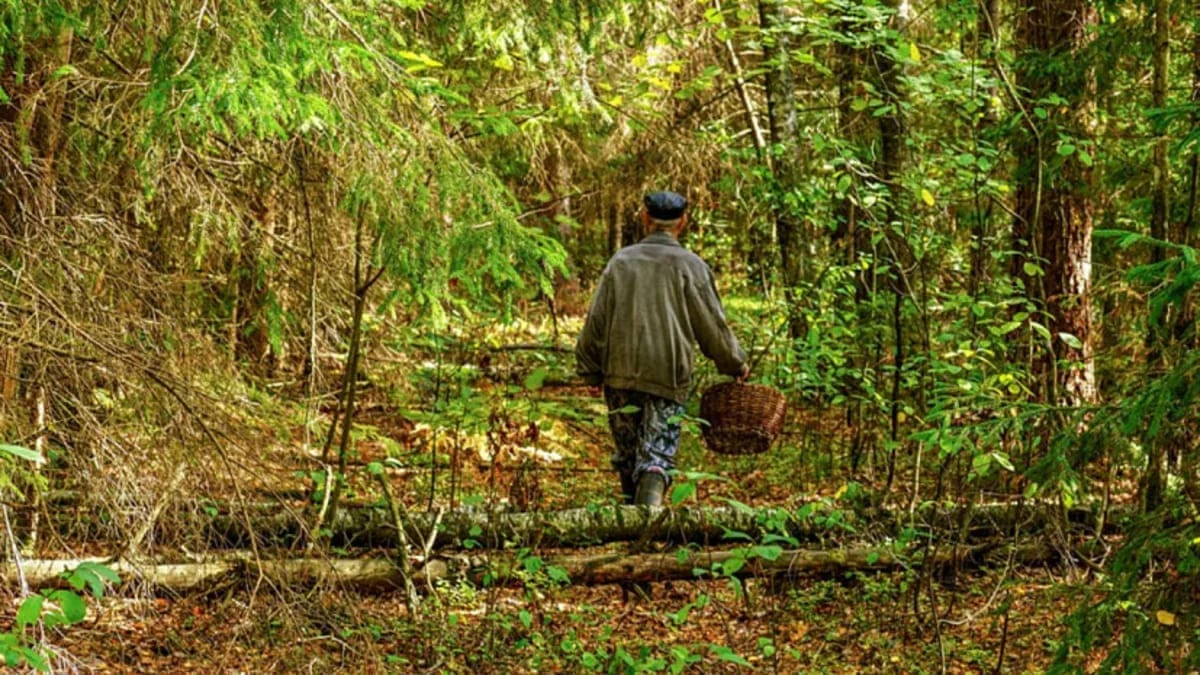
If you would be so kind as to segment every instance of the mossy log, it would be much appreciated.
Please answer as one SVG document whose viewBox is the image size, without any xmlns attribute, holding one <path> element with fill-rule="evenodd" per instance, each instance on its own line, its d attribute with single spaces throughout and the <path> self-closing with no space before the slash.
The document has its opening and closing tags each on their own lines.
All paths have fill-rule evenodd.
<svg viewBox="0 0 1200 675">
<path fill-rule="evenodd" d="M 565 583 L 587 585 L 696 579 L 717 577 L 838 576 L 853 572 L 877 572 L 932 565 L 974 566 L 989 561 L 1001 563 L 1011 554 L 1018 563 L 1042 562 L 1059 554 L 1039 543 L 1016 547 L 983 544 L 937 548 L 931 553 L 899 554 L 889 547 L 860 547 L 825 550 L 772 550 L 767 556 L 746 554 L 747 549 L 705 551 L 686 549 L 662 553 L 581 555 L 548 556 L 539 567 L 545 584 L 551 569 L 565 574 Z M 403 590 L 405 581 L 397 562 L 388 558 L 272 558 L 257 560 L 248 552 L 240 551 L 192 562 L 109 562 L 99 558 L 25 560 L 19 567 L 30 589 L 62 586 L 64 573 L 84 562 L 105 563 L 122 577 L 123 586 L 177 592 L 203 591 L 242 581 L 254 583 L 262 577 L 294 590 L 325 584 L 340 584 L 366 591 Z M 415 568 L 414 581 L 419 589 L 434 581 L 468 581 L 475 584 L 520 586 L 530 579 L 525 559 L 506 553 L 440 555 Z M 18 583 L 18 566 L 9 562 L 0 565 L 0 577 L 12 588 Z"/>
<path fill-rule="evenodd" d="M 912 513 L 876 508 L 856 511 L 836 509 L 824 502 L 807 507 L 750 509 L 742 506 L 659 508 L 613 505 L 540 512 L 523 512 L 481 509 L 458 509 L 442 513 L 434 540 L 434 548 L 460 547 L 469 541 L 473 548 L 538 547 L 579 547 L 606 543 L 640 541 L 712 544 L 762 538 L 766 534 L 783 535 L 800 542 L 823 542 L 848 538 L 899 538 L 906 528 L 937 533 L 952 540 L 972 541 L 1016 533 L 1041 531 L 1054 524 L 1094 531 L 1103 522 L 1092 508 L 1060 509 L 1048 504 L 1003 504 L 942 507 L 927 506 Z M 328 534 L 337 545 L 393 549 L 397 544 L 396 529 L 387 508 L 365 506 L 343 509 L 327 523 Z M 248 519 L 221 514 L 209 524 L 214 543 L 237 547 L 249 541 L 247 522 L 252 523 L 255 535 L 267 545 L 292 542 L 301 535 L 304 525 L 294 512 L 267 515 L 259 513 Z M 438 516 L 433 513 L 412 513 L 408 525 L 408 541 L 426 542 Z"/>
</svg>

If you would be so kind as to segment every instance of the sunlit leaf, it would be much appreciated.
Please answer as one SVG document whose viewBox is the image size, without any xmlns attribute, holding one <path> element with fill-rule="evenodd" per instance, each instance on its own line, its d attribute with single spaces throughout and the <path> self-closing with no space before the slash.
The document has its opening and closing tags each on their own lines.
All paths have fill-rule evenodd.
<svg viewBox="0 0 1200 675">
<path fill-rule="evenodd" d="M 507 53 L 503 53 L 493 60 L 492 65 L 500 70 L 507 71 L 512 71 L 514 68 L 514 59 Z"/>
<path fill-rule="evenodd" d="M 678 505 L 695 493 L 697 486 L 695 482 L 689 481 L 674 484 L 671 493 L 672 505 Z"/>
<path fill-rule="evenodd" d="M 44 457 L 37 451 L 21 446 L 5 444 L 0 444 L 0 450 L 13 456 L 40 464 L 45 462 Z"/>
<path fill-rule="evenodd" d="M 1082 342 L 1077 337 L 1072 334 L 1064 332 L 1060 332 L 1059 335 L 1060 339 L 1070 347 L 1077 350 L 1082 350 L 1083 346 Z"/>
</svg>

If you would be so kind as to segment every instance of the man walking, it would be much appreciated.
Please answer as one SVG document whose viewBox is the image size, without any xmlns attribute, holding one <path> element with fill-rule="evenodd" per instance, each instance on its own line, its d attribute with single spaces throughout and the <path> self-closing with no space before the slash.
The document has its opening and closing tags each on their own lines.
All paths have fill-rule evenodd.
<svg viewBox="0 0 1200 675">
<path fill-rule="evenodd" d="M 686 225 L 687 199 L 673 192 L 656 192 L 645 196 L 642 217 L 645 239 L 614 254 L 602 274 L 575 351 L 579 373 L 589 385 L 603 386 L 616 448 L 611 464 L 619 474 L 626 503 L 661 505 L 680 438 L 681 421 L 693 371 L 693 346 L 698 343 L 702 352 L 714 361 L 720 373 L 744 379 L 749 373 L 745 354 L 728 326 L 710 268 L 699 257 L 683 248 L 676 239 Z"/>
</svg>

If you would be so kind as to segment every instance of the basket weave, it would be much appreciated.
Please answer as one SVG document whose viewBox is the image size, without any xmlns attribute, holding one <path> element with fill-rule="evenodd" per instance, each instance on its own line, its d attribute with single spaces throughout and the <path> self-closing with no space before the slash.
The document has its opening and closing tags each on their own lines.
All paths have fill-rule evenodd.
<svg viewBox="0 0 1200 675">
<path fill-rule="evenodd" d="M 782 430 L 786 412 L 786 400 L 783 394 L 774 388 L 765 385 L 728 382 L 715 385 L 706 390 L 702 396 L 700 414 L 710 425 L 704 428 L 703 437 L 709 448 L 715 453 L 729 455 L 759 454 L 768 450 Z"/>
</svg>

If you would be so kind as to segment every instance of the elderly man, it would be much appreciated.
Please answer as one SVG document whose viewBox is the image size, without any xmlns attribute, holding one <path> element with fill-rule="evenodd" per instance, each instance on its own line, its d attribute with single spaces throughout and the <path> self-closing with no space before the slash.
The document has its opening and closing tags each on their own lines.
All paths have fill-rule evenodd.
<svg viewBox="0 0 1200 675">
<path fill-rule="evenodd" d="M 749 373 L 745 355 L 727 324 L 710 268 L 699 257 L 683 248 L 676 239 L 687 224 L 685 197 L 672 192 L 656 192 L 645 196 L 642 217 L 645 238 L 615 254 L 602 274 L 575 350 L 579 374 L 592 386 L 602 385 L 616 447 L 611 464 L 619 474 L 626 503 L 660 505 L 670 477 L 693 370 L 693 346 L 698 343 L 702 352 L 713 360 L 721 373 L 744 379 Z"/>
</svg>

